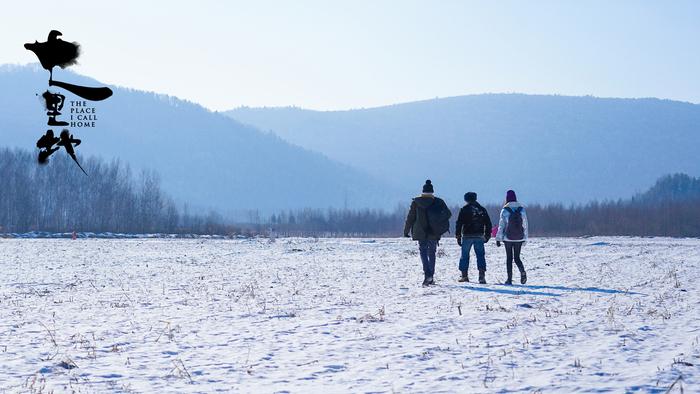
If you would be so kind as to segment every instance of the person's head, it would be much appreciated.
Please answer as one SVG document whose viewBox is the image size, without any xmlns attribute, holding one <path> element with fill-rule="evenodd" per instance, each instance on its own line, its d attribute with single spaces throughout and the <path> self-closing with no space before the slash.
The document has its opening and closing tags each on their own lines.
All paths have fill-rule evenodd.
<svg viewBox="0 0 700 394">
<path fill-rule="evenodd" d="M 465 202 L 469 203 L 472 202 L 476 202 L 477 198 L 477 193 L 473 192 L 467 192 L 464 196 L 464 198 Z"/>
<path fill-rule="evenodd" d="M 429 179 L 425 181 L 425 183 L 422 188 L 422 192 L 425 193 L 434 193 L 433 185 L 432 184 L 431 179 L 430 181 Z"/>
<path fill-rule="evenodd" d="M 512 190 L 508 190 L 506 194 L 506 203 L 515 202 L 517 201 L 516 193 Z"/>
</svg>

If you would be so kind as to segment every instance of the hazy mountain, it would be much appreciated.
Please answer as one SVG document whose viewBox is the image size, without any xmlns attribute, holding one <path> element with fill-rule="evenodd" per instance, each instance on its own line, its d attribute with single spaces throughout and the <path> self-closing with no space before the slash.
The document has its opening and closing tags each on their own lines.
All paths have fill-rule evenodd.
<svg viewBox="0 0 700 394">
<path fill-rule="evenodd" d="M 589 97 L 540 96 L 515 94 L 486 94 L 438 99 L 367 109 L 322 112 L 291 108 L 240 108 L 227 112 L 230 117 L 266 130 L 272 130 L 287 141 L 325 154 L 332 158 L 365 170 L 385 180 L 391 180 L 403 187 L 418 190 L 424 179 L 432 177 L 437 192 L 452 201 L 460 201 L 464 191 L 476 190 L 484 201 L 501 201 L 509 187 L 515 189 L 525 202 L 583 202 L 593 199 L 623 198 L 645 189 L 662 175 L 679 172 L 700 175 L 700 163 L 697 152 L 700 141 L 700 105 L 656 99 L 609 99 Z"/>
<path fill-rule="evenodd" d="M 80 155 L 97 155 L 107 158 L 120 158 L 135 169 L 150 168 L 160 172 L 164 189 L 179 201 L 201 208 L 214 208 L 225 214 L 244 209 L 260 209 L 264 211 L 286 208 L 317 207 L 392 207 L 397 198 L 391 189 L 365 173 L 328 159 L 322 155 L 290 144 L 273 134 L 265 133 L 195 104 L 171 97 L 133 90 L 114 87 L 114 96 L 105 101 L 87 104 L 97 108 L 97 128 L 70 128 L 71 132 L 84 142 L 76 149 Z M 39 97 L 47 88 L 48 72 L 36 66 L 1 66 L 0 74 L 0 146 L 35 148 L 36 141 L 46 130 L 46 116 Z M 100 87 L 99 82 L 62 70 L 55 70 L 54 79 Z M 66 103 L 59 120 L 68 120 L 70 104 Z M 67 95 L 66 101 L 78 99 L 70 93 L 52 88 Z M 52 127 L 56 133 L 60 132 L 61 127 Z M 96 181 L 87 177 L 86 182 Z"/>
</svg>

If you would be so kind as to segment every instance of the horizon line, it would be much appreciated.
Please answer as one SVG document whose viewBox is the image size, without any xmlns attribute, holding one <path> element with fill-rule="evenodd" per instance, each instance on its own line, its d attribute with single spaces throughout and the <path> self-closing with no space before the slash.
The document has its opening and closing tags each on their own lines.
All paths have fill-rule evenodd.
<svg viewBox="0 0 700 394">
<path fill-rule="evenodd" d="M 200 106 L 213 113 L 224 113 L 241 109 L 294 109 L 317 112 L 343 112 L 378 109 L 411 104 L 465 97 L 482 96 L 493 96 L 502 95 L 544 97 L 583 98 L 589 98 L 605 100 L 650 100 L 667 101 L 700 106 L 700 102 L 694 102 L 686 100 L 663 97 L 649 96 L 634 97 L 630 96 L 601 96 L 593 94 L 578 95 L 558 93 L 532 93 L 511 91 L 507 92 L 490 92 L 468 93 L 446 96 L 435 96 L 431 98 L 415 99 L 365 107 L 356 107 L 328 109 L 315 109 L 294 104 L 269 106 L 265 105 L 261 106 L 241 105 L 224 109 L 218 109 L 212 108 L 193 99 L 185 98 L 171 94 L 117 84 L 105 83 L 91 76 L 71 70 L 64 70 L 85 78 L 89 78 L 112 87 L 164 96 Z M 13 68 L 17 69 L 30 68 L 36 71 L 43 70 L 39 62 L 30 62 L 26 63 L 0 63 L 0 71 Z"/>
</svg>

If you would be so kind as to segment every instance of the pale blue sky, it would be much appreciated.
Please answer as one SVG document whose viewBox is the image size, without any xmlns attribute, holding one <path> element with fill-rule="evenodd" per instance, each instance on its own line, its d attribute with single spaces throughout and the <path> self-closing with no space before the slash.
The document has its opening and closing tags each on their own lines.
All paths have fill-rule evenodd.
<svg viewBox="0 0 700 394">
<path fill-rule="evenodd" d="M 616 97 L 658 97 L 700 103 L 700 1 L 368 1 L 364 0 L 344 1 L 213 1 L 61 1 L 8 1 L 3 4 L 0 46 L 0 63 L 29 63 L 37 59 L 21 45 L 27 41 L 44 41 L 50 29 L 62 30 L 65 39 L 79 41 L 84 53 L 74 70 L 113 84 L 174 95 L 219 111 L 238 106 L 278 106 L 293 105 L 315 109 L 341 109 L 376 106 L 429 98 L 488 92 L 513 92 Z"/>
</svg>

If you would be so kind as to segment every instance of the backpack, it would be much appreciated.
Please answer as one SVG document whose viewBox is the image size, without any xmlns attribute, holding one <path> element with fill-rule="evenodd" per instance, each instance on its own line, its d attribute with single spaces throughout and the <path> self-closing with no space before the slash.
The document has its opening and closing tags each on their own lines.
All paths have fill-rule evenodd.
<svg viewBox="0 0 700 394">
<path fill-rule="evenodd" d="M 508 240 L 523 240 L 525 235 L 524 231 L 522 213 L 522 207 L 518 207 L 514 210 L 509 207 L 503 208 L 510 213 L 507 224 L 506 223 L 505 234 Z"/>
<path fill-rule="evenodd" d="M 437 200 L 426 209 L 426 214 L 427 224 L 426 233 L 437 236 L 439 236 L 449 231 L 449 220 L 451 216 L 451 212 L 443 202 Z"/>
</svg>

